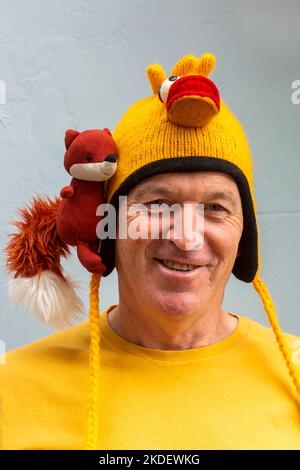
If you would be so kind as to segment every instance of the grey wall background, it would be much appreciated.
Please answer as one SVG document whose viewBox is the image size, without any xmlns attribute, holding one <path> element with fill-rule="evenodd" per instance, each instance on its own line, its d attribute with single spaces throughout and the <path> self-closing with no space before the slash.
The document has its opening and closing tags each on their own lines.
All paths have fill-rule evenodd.
<svg viewBox="0 0 300 470">
<path fill-rule="evenodd" d="M 254 160 L 255 192 L 258 207 L 263 278 L 268 285 L 284 330 L 300 336 L 300 287 L 299 283 L 300 195 L 299 179 L 300 169 L 299 131 L 300 127 L 300 105 L 291 104 L 291 82 L 300 78 L 300 3 L 296 0 L 281 1 L 201 0 L 98 0 L 6 1 L 0 0 L 0 79 L 6 83 L 6 104 L 0 104 L 1 181 L 0 189 L 1 219 L 1 254 L 11 230 L 8 221 L 16 218 L 17 210 L 38 194 L 54 197 L 69 178 L 63 167 L 64 133 L 67 128 L 83 129 L 99 127 L 114 128 L 120 117 L 134 100 L 152 94 L 145 72 L 147 64 L 159 62 L 169 73 L 177 60 L 187 53 L 192 53 L 199 57 L 203 52 L 213 52 L 217 58 L 217 67 L 211 78 L 219 85 L 222 96 L 242 122 L 249 138 Z M 7 293 L 7 275 L 3 267 L 0 282 L 0 339 L 6 343 L 7 350 L 21 346 L 54 331 L 40 325 L 24 308 L 10 309 Z M 263 307 L 252 285 L 243 283 L 231 276 L 223 307 L 267 324 Z M 101 311 L 118 300 L 116 271 L 114 271 L 101 285 Z M 82 295 L 87 307 L 89 275 L 81 267 L 75 257 L 63 264 L 82 284 Z"/>
</svg>

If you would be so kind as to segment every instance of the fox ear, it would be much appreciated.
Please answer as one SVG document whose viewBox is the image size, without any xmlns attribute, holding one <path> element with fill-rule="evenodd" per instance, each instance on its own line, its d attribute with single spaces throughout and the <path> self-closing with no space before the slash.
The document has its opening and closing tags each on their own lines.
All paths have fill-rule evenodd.
<svg viewBox="0 0 300 470">
<path fill-rule="evenodd" d="M 111 137 L 112 135 L 111 131 L 107 128 L 103 128 L 103 131 L 110 135 Z"/>
<path fill-rule="evenodd" d="M 80 133 L 80 132 L 74 130 L 68 129 L 65 133 L 65 145 L 66 149 L 68 149 L 72 142 Z"/>
</svg>

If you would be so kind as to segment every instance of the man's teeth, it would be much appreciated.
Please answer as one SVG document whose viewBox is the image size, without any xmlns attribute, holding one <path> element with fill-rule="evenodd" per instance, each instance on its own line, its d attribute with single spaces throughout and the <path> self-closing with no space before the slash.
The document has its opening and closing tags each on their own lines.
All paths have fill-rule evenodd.
<svg viewBox="0 0 300 470">
<path fill-rule="evenodd" d="M 161 260 L 162 264 L 163 264 L 169 268 L 172 269 L 183 271 L 187 271 L 191 270 L 195 268 L 195 266 L 190 264 L 181 264 L 173 262 L 166 260 Z"/>
</svg>

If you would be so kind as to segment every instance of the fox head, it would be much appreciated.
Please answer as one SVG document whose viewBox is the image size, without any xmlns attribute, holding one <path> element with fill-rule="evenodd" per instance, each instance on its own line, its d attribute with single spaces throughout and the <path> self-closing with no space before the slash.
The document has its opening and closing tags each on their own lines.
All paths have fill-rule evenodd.
<svg viewBox="0 0 300 470">
<path fill-rule="evenodd" d="M 67 172 L 72 176 L 77 179 L 88 181 L 105 181 L 112 177 L 116 170 L 117 166 L 118 150 L 115 142 L 109 129 L 105 128 L 103 130 L 97 129 L 80 132 L 74 130 L 68 129 L 65 134 L 65 144 L 66 150 L 64 158 L 64 165 Z"/>
</svg>

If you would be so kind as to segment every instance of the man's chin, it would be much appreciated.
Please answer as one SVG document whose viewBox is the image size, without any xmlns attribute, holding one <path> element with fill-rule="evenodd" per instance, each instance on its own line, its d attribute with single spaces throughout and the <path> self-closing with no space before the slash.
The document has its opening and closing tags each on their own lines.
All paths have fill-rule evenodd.
<svg viewBox="0 0 300 470">
<path fill-rule="evenodd" d="M 201 307 L 201 302 L 192 293 L 182 292 L 162 292 L 160 296 L 156 291 L 156 295 L 151 296 L 151 302 L 156 310 L 160 311 L 163 314 L 174 317 L 179 316 L 188 315 L 194 312 Z"/>
</svg>

